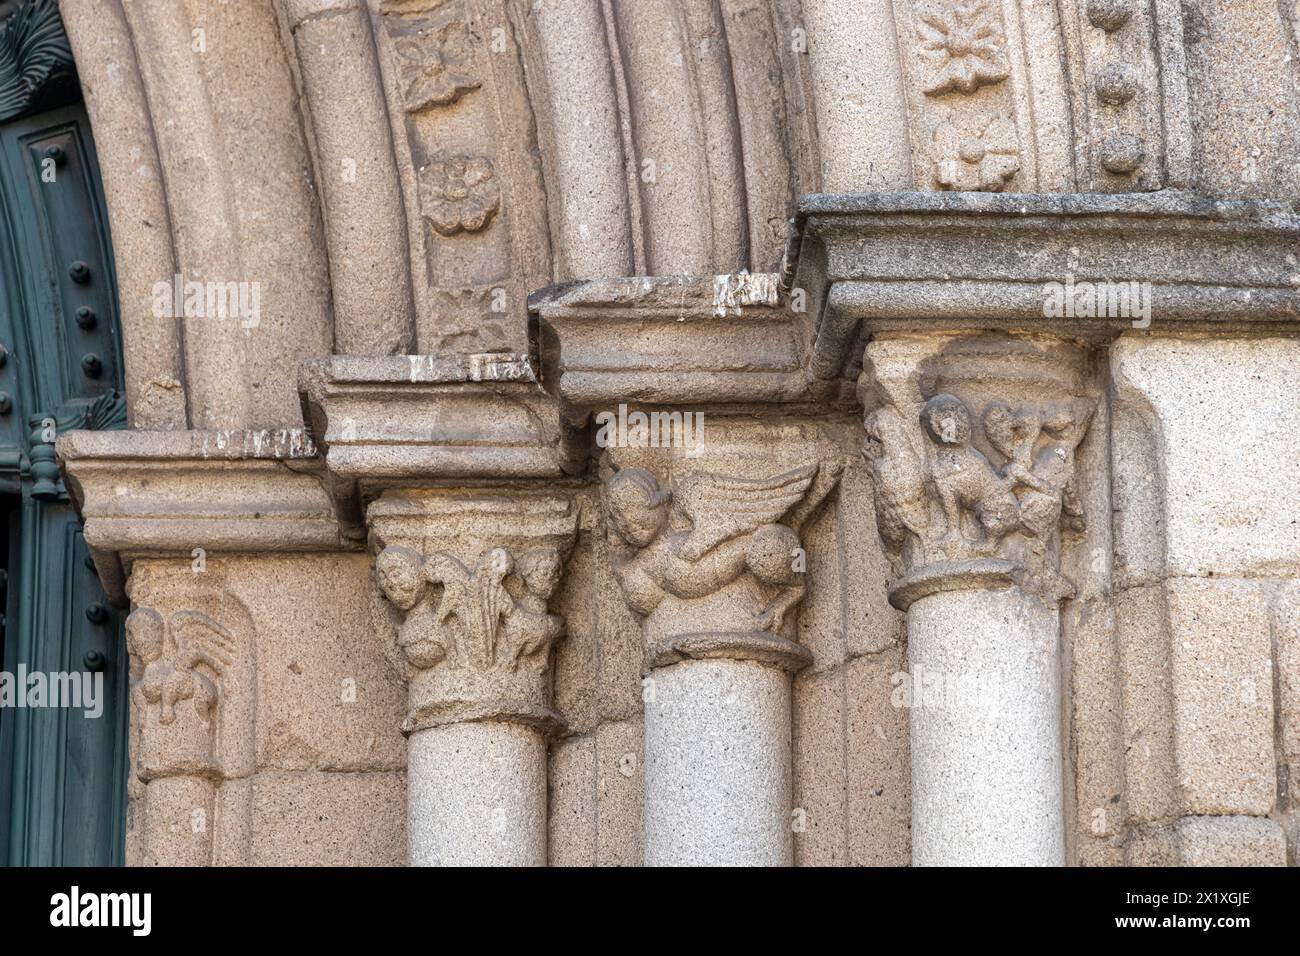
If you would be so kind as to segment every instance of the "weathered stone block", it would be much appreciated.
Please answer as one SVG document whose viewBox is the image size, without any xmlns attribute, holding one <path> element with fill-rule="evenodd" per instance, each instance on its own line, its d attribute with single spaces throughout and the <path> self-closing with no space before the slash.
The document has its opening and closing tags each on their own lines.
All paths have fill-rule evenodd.
<svg viewBox="0 0 1300 956">
<path fill-rule="evenodd" d="M 252 864 L 257 865 L 288 866 L 401 866 L 406 859 L 406 813 L 404 773 L 396 772 L 354 773 L 274 772 L 259 773 L 252 784 L 253 808 Z"/>
<path fill-rule="evenodd" d="M 1273 734 L 1274 724 L 1271 624 L 1266 590 L 1255 582 L 1188 579 L 1172 579 L 1168 584 L 1175 753 L 1183 813 L 1267 815 L 1274 807 L 1277 789 Z"/>
</svg>

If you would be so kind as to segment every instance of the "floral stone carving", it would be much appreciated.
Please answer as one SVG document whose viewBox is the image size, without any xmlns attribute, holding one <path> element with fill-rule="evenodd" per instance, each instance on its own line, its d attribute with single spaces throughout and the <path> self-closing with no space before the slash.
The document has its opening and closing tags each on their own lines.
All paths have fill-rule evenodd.
<svg viewBox="0 0 1300 956">
<path fill-rule="evenodd" d="M 648 668 L 690 657 L 738 657 L 763 660 L 795 669 L 809 661 L 808 652 L 793 641 L 792 609 L 804 598 L 806 566 L 799 531 L 837 483 L 843 466 L 837 463 L 811 464 L 763 480 L 694 473 L 664 488 L 652 473 L 636 467 L 607 473 L 604 486 L 608 536 L 612 566 L 628 605 L 642 620 Z"/>
<path fill-rule="evenodd" d="M 561 552 L 551 547 L 532 548 L 517 559 L 507 548 L 489 548 L 471 568 L 442 551 L 426 557 L 403 545 L 389 545 L 376 558 L 376 578 L 397 619 L 397 650 L 410 687 L 411 709 L 402 729 L 407 732 L 446 723 L 477 719 L 515 720 L 557 730 L 560 722 L 550 709 L 550 650 L 564 632 L 563 618 L 548 612 L 547 603 L 559 585 L 563 565 Z"/>
<path fill-rule="evenodd" d="M 484 157 L 459 156 L 434 161 L 419 171 L 419 193 L 423 216 L 439 234 L 449 237 L 461 232 L 477 232 L 485 228 L 499 209 L 500 191 L 491 160 Z"/>
<path fill-rule="evenodd" d="M 870 467 L 876 491 L 877 527 L 898 580 L 890 591 L 894 603 L 909 604 L 918 583 L 955 573 L 992 574 L 1013 578 L 1051 602 L 1073 594 L 1073 585 L 1059 573 L 1061 533 L 1085 531 L 1085 518 L 1077 487 L 1075 453 L 1086 434 L 1097 404 L 1092 399 L 1074 398 L 1039 407 L 1014 408 L 1000 400 L 987 404 L 978 422 L 994 460 L 975 446 L 976 419 L 966 404 L 951 394 L 938 394 L 924 404 L 917 422 L 908 422 L 896 408 L 888 404 L 866 415 L 864 456 Z"/>
<path fill-rule="evenodd" d="M 921 87 L 926 94 L 936 96 L 952 91 L 972 93 L 982 86 L 1003 81 L 1010 75 L 1006 51 L 1006 40 L 999 15 L 987 0 L 956 0 L 947 4 L 924 3 L 917 11 L 917 27 L 921 56 L 930 67 Z"/>
<path fill-rule="evenodd" d="M 935 183 L 945 190 L 1001 192 L 1020 169 L 1019 143 L 1015 124 L 1008 116 L 984 117 L 969 133 L 965 133 L 950 120 L 940 123 L 934 131 Z"/>
<path fill-rule="evenodd" d="M 399 59 L 403 95 L 407 111 L 414 113 L 436 106 L 448 105 L 456 102 L 467 92 L 481 86 L 481 80 L 467 71 L 470 56 L 468 27 L 461 19 L 449 19 L 411 36 L 404 37 L 396 41 L 395 50 Z"/>
</svg>

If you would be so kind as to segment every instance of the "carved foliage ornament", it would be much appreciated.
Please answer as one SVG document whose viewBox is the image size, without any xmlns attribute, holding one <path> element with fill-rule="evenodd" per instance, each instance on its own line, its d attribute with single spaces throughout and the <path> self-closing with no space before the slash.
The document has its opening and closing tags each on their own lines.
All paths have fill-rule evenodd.
<svg viewBox="0 0 1300 956">
<path fill-rule="evenodd" d="M 919 423 L 907 422 L 896 407 L 885 405 L 866 416 L 864 456 L 870 467 L 876 490 L 877 525 L 885 550 L 898 575 L 913 575 L 933 564 L 995 557 L 1008 560 L 1024 571 L 1024 582 L 1053 600 L 1072 593 L 1072 587 L 1059 573 L 1059 537 L 1062 526 L 1079 533 L 1086 527 L 1077 487 L 1075 452 L 1085 436 L 1095 410 L 1093 399 L 1075 398 L 1040 407 L 1013 408 L 1005 402 L 988 403 L 979 419 L 984 436 L 999 462 L 992 461 L 974 445 L 976 419 L 961 399 L 941 393 L 924 404 Z"/>
<path fill-rule="evenodd" d="M 921 88 L 928 95 L 936 96 L 952 91 L 972 93 L 982 86 L 1003 81 L 1010 75 L 1006 50 L 1006 41 L 999 13 L 987 0 L 948 0 L 921 4 L 917 11 L 917 29 L 921 55 L 929 67 Z"/>
<path fill-rule="evenodd" d="M 413 668 L 430 668 L 446 661 L 449 667 L 471 669 L 486 673 L 496 670 L 515 670 L 523 660 L 543 656 L 563 630 L 562 619 L 547 612 L 546 603 L 558 585 L 562 568 L 561 556 L 555 548 L 540 548 L 528 552 L 517 562 L 508 549 L 494 548 L 485 553 L 472 569 L 446 553 L 435 553 L 426 558 L 403 546 L 389 546 L 377 557 L 376 572 L 384 596 L 405 615 L 397 642 Z"/>
<path fill-rule="evenodd" d="M 934 130 L 935 160 L 935 183 L 945 190 L 1001 192 L 1020 169 L 1019 144 L 1014 121 L 1005 115 L 980 118 L 969 133 L 965 133 L 951 120 L 944 121 Z"/>
<path fill-rule="evenodd" d="M 414 114 L 435 106 L 445 106 L 456 102 L 467 92 L 481 86 L 481 80 L 470 72 L 471 51 L 469 46 L 470 36 L 466 23 L 458 17 L 447 17 L 430 23 L 413 35 L 399 38 L 395 42 L 406 109 Z"/>
<path fill-rule="evenodd" d="M 563 618 L 548 612 L 547 604 L 559 585 L 563 566 L 562 554 L 554 547 L 538 547 L 516 558 L 507 548 L 490 548 L 470 567 L 448 553 L 439 552 L 426 556 L 402 545 L 390 545 L 377 555 L 375 569 L 380 590 L 398 615 L 397 646 L 406 674 L 413 683 L 409 730 L 441 721 L 435 717 L 463 718 L 471 709 L 483 714 L 494 709 L 541 721 L 548 718 L 550 649 L 564 631 Z"/>
</svg>

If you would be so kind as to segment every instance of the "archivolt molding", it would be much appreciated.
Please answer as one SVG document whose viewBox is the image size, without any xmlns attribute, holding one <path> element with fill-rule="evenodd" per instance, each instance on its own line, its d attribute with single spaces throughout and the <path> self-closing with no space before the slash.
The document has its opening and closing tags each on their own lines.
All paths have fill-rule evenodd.
<svg viewBox="0 0 1300 956">
<path fill-rule="evenodd" d="M 281 0 L 279 8 L 292 44 L 317 179 L 329 261 L 333 316 L 333 350 L 342 354 L 390 354 L 416 351 L 406 215 L 402 195 L 402 163 L 396 153 L 386 105 L 384 78 L 371 20 L 365 6 L 354 3 L 321 3 L 316 0 Z"/>
<path fill-rule="evenodd" d="M 132 422 L 147 428 L 235 428 L 297 425 L 293 371 L 299 360 L 329 354 L 528 352 L 525 297 L 553 281 L 645 274 L 768 271 L 777 265 L 783 224 L 797 195 L 819 188 L 1038 191 L 1143 191 L 1206 177 L 1190 157 L 1227 149 L 1228 138 L 1194 139 L 1190 116 L 1205 114 L 1235 75 L 1197 47 L 1190 66 L 1184 38 L 1208 36 L 1228 14 L 1187 25 L 1177 4 L 1080 0 L 1027 6 L 1007 0 L 907 0 L 832 5 L 821 0 L 658 0 L 630 3 L 601 0 L 278 0 L 274 17 L 264 5 L 65 0 L 62 6 L 100 147 L 118 248 Z M 177 272 L 198 279 L 263 282 L 261 325 L 153 317 L 150 289 Z M 1242 191 L 1258 192 L 1274 173 L 1262 157 L 1243 157 Z M 1198 98 L 1191 65 L 1209 77 L 1211 99 Z M 874 37 L 870 58 L 852 53 L 862 36 Z"/>
<path fill-rule="evenodd" d="M 59 7 L 74 54 L 98 154 L 113 238 L 122 330 L 127 402 L 131 428 L 184 429 L 188 423 L 187 402 L 180 327 L 176 319 L 152 315 L 153 283 L 174 275 L 177 269 L 171 218 L 151 114 L 129 28 L 121 4 L 89 0 L 62 0 Z"/>
</svg>

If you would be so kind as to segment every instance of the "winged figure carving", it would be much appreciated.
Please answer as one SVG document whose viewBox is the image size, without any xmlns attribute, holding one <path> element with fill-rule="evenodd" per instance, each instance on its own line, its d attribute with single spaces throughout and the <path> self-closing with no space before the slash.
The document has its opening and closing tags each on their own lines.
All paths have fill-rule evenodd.
<svg viewBox="0 0 1300 956">
<path fill-rule="evenodd" d="M 144 670 L 136 690 L 144 702 L 159 706 L 159 724 L 168 725 L 175 722 L 177 705 L 184 700 L 190 700 L 198 716 L 207 722 L 218 702 L 218 682 L 234 661 L 236 645 L 234 635 L 217 621 L 196 611 L 186 611 L 174 614 L 169 622 L 152 608 L 137 608 L 128 618 L 127 627 L 129 648 L 144 664 Z"/>
<path fill-rule="evenodd" d="M 692 530 L 680 547 L 680 556 L 689 561 L 697 561 L 720 544 L 778 521 L 805 497 L 818 471 L 818 464 L 812 464 L 766 479 L 733 478 L 697 472 L 682 479 L 673 490 L 673 514 L 678 520 L 689 524 Z"/>
<path fill-rule="evenodd" d="M 804 595 L 799 530 L 837 483 L 843 464 L 835 462 L 824 465 L 812 463 L 769 478 L 751 479 L 699 472 L 683 477 L 667 490 L 650 471 L 629 467 L 608 474 L 605 484 L 605 506 L 614 568 L 629 606 L 641 616 L 651 614 L 668 595 L 685 601 L 709 596 L 747 574 L 773 594 L 764 606 L 753 610 L 758 630 L 779 631 L 785 615 Z"/>
</svg>

